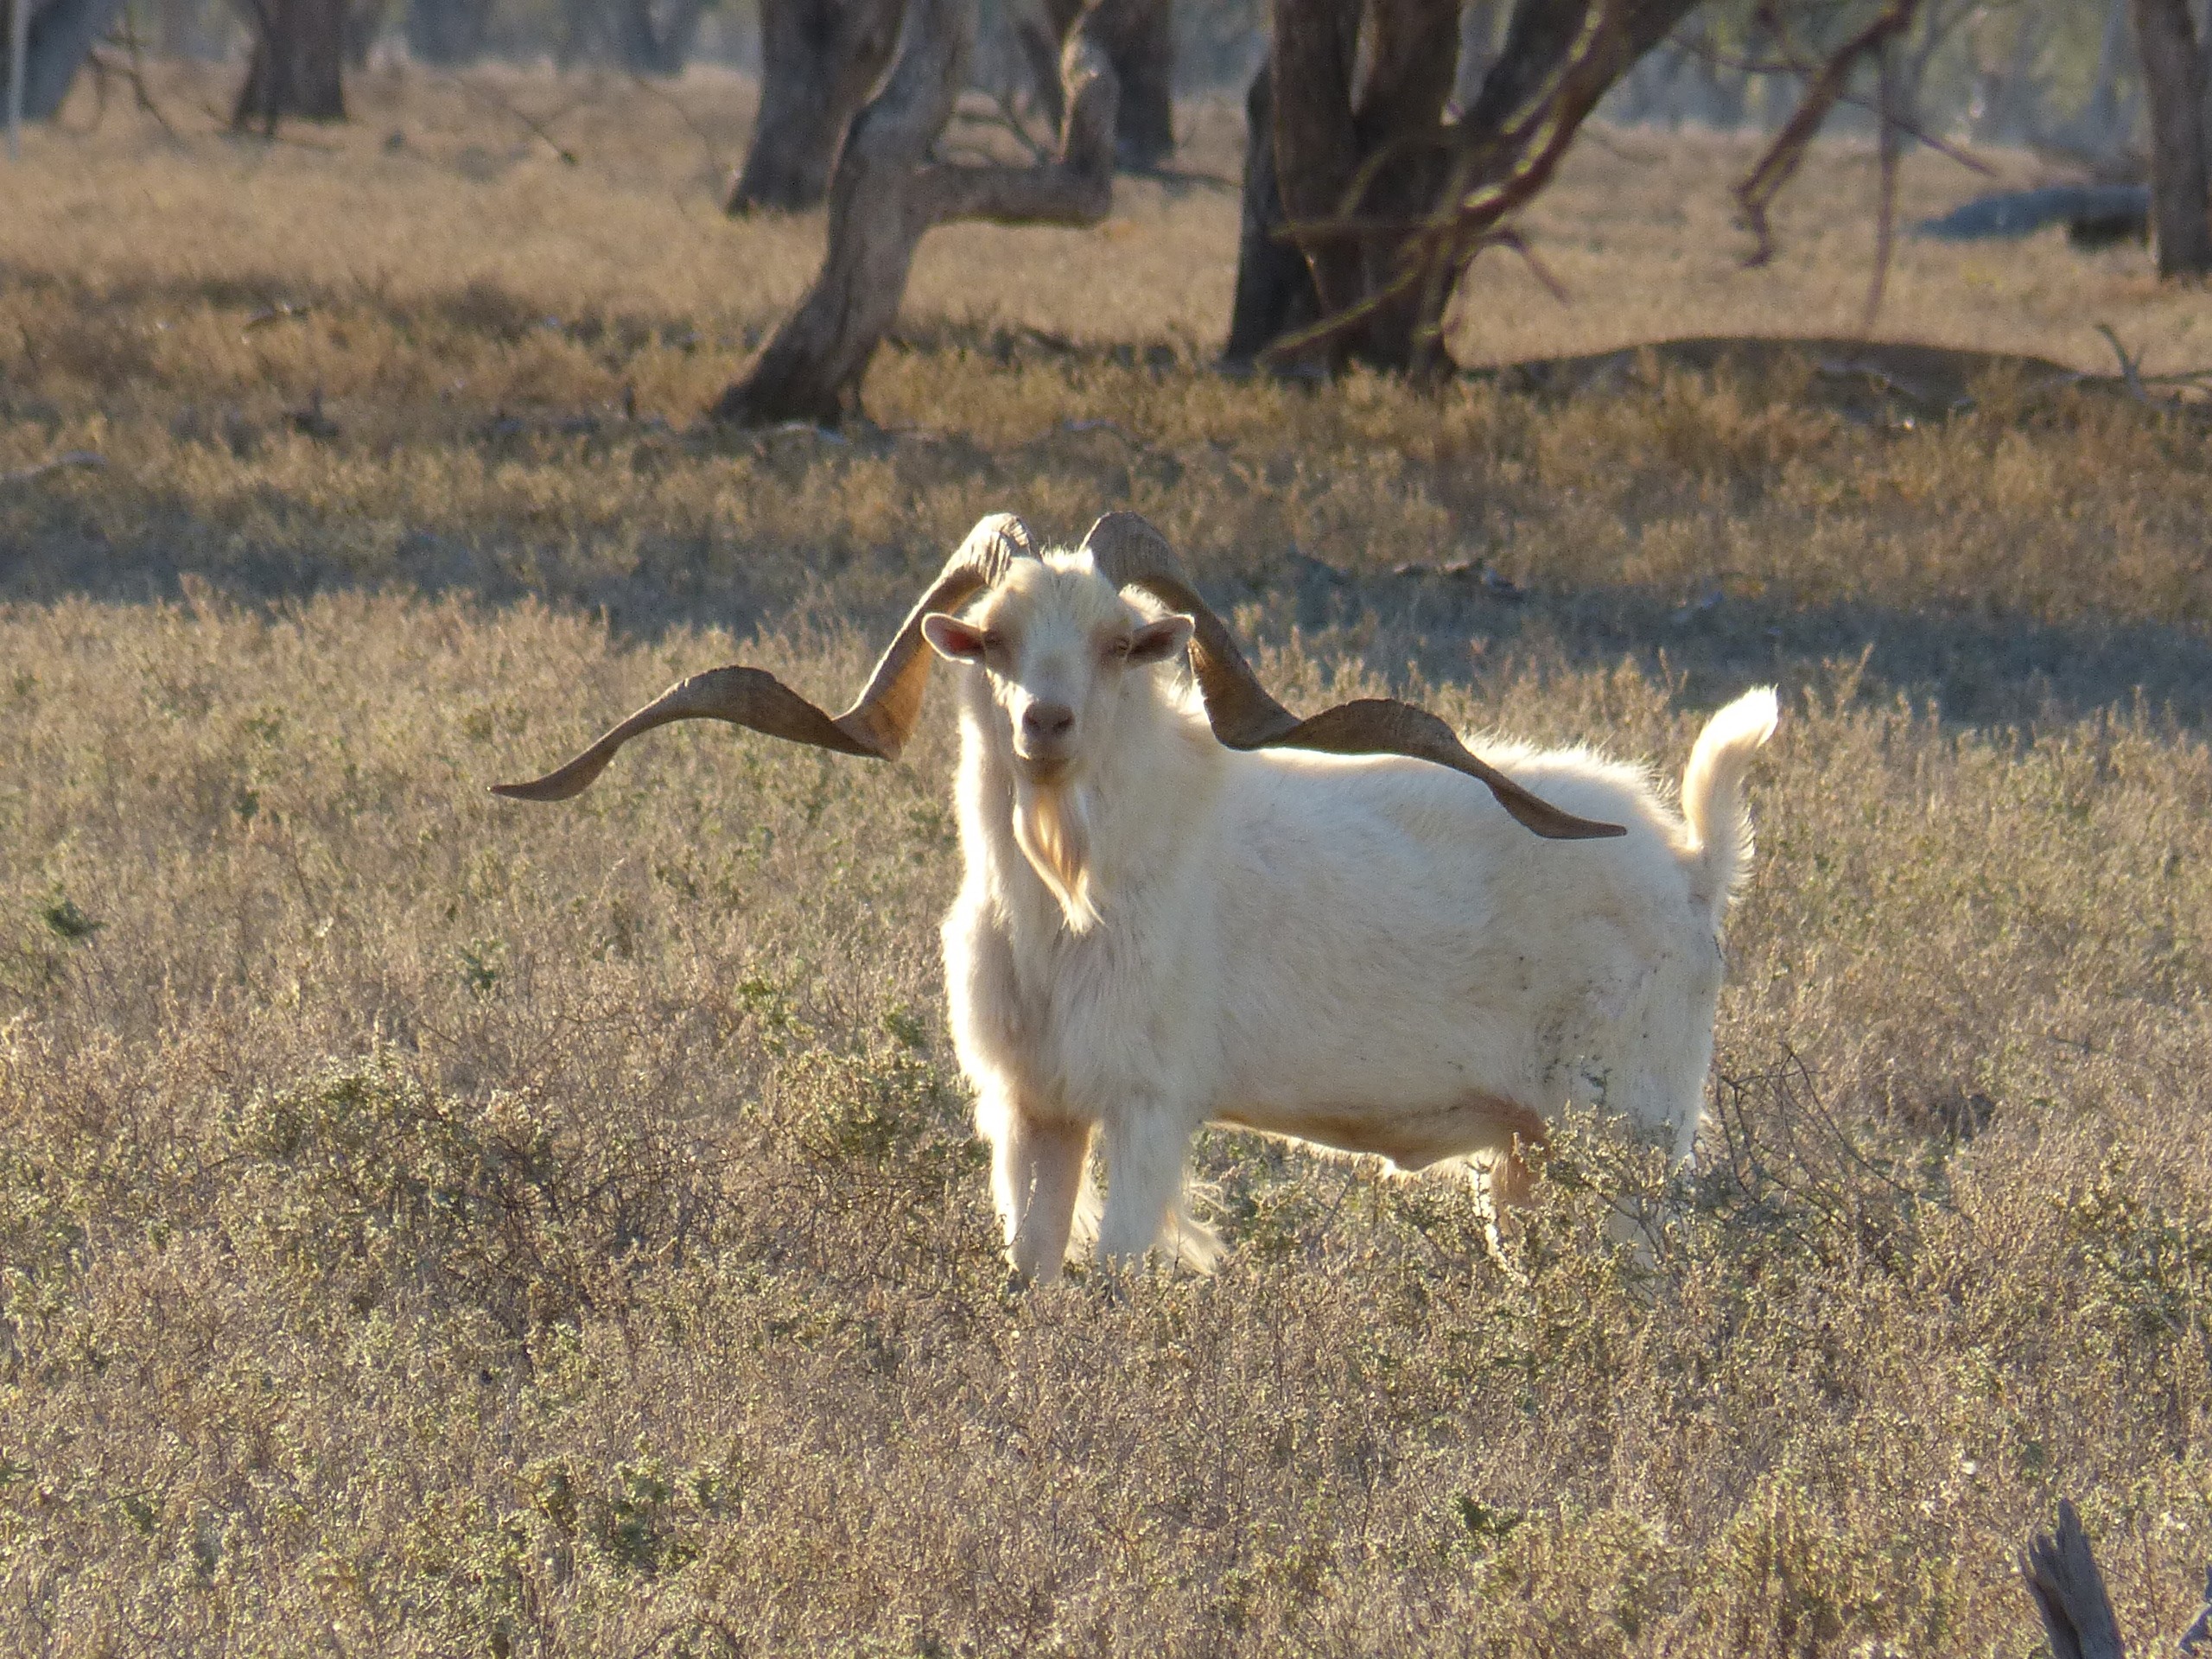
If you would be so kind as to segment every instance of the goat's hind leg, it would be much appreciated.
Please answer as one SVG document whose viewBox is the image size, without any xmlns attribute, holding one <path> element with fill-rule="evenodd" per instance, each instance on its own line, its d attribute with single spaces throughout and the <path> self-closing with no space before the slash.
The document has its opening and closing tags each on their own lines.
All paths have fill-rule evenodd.
<svg viewBox="0 0 2212 1659">
<path fill-rule="evenodd" d="M 1103 1136 L 1109 1185 L 1096 1243 L 1100 1260 L 1110 1263 L 1136 1262 L 1158 1243 L 1172 1217 L 1179 1228 L 1175 1239 L 1181 1254 L 1182 1192 L 1191 1130 L 1169 1114 L 1154 1108 L 1143 1108 L 1107 1118 Z M 1193 1245 L 1210 1256 L 1211 1240 L 1194 1228 Z"/>
<path fill-rule="evenodd" d="M 1470 1173 L 1475 1185 L 1484 1224 L 1485 1240 L 1491 1258 L 1502 1265 L 1508 1263 L 1510 1249 L 1519 1244 L 1523 1230 L 1523 1214 L 1535 1202 L 1535 1174 L 1521 1154 L 1524 1142 L 1516 1135 L 1504 1146 L 1471 1159 Z"/>
<path fill-rule="evenodd" d="M 1091 1133 L 1090 1124 L 1034 1117 L 1015 1106 L 1006 1110 L 990 1136 L 994 1143 L 994 1192 L 1005 1233 L 1009 1260 L 1015 1272 L 1033 1281 L 1048 1282 L 1061 1272 L 1085 1169 Z"/>
</svg>

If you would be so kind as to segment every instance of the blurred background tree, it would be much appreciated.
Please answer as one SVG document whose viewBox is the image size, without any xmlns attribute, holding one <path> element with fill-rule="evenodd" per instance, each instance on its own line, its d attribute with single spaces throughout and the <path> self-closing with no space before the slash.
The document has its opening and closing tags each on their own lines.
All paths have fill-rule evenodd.
<svg viewBox="0 0 2212 1659">
<path fill-rule="evenodd" d="M 1911 143 L 2010 144 L 2034 151 L 2054 179 L 2146 185 L 2163 275 L 2212 270 L 2206 110 L 2212 36 L 2187 0 L 31 0 L 29 114 L 49 116 L 104 32 L 182 56 L 246 55 L 232 124 L 272 133 L 283 118 L 343 119 L 347 67 L 406 60 L 449 72 L 491 60 L 672 77 L 693 63 L 722 64 L 760 78 L 760 118 L 724 197 L 731 213 L 832 207 L 850 137 L 893 91 L 909 57 L 925 52 L 942 84 L 906 111 L 945 111 L 907 150 L 907 170 L 944 178 L 939 139 L 960 98 L 981 96 L 1032 162 L 1012 198 L 968 177 L 960 214 L 1077 224 L 1096 217 L 1091 181 L 1070 196 L 1069 49 L 1094 53 L 1113 107 L 1106 141 L 1120 169 L 1173 173 L 1175 96 L 1242 90 L 1249 119 L 1236 289 L 1225 359 L 1323 374 L 1355 361 L 1416 375 L 1442 365 L 1440 321 L 1484 246 L 1515 246 L 1511 214 L 1542 188 L 1581 122 L 1766 132 L 1777 142 L 1744 197 L 1752 226 L 1815 128 Z M 805 396 L 724 400 L 724 414 L 777 420 L 846 407 L 877 327 L 853 311 L 822 349 L 842 364 L 834 399 L 813 373 Z M 905 242 L 922 231 L 848 214 L 845 248 Z M 859 263 L 903 286 L 906 257 Z"/>
</svg>

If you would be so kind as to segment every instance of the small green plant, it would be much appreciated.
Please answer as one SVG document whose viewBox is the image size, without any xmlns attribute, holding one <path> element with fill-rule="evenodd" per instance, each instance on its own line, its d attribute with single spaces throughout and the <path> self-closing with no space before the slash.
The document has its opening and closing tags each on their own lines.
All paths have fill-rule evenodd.
<svg viewBox="0 0 2212 1659">
<path fill-rule="evenodd" d="M 887 1011 L 881 1022 L 886 1032 L 908 1048 L 918 1052 L 926 1052 L 930 1045 L 928 1027 L 919 1016 L 904 1007 L 898 1007 Z"/>
<path fill-rule="evenodd" d="M 1477 1543 L 1489 1548 L 1503 1541 L 1524 1523 L 1527 1516 L 1516 1511 L 1494 1507 L 1470 1495 L 1461 1494 L 1454 1499 L 1455 1512 L 1467 1536 Z"/>
<path fill-rule="evenodd" d="M 497 939 L 477 939 L 456 947 L 462 983 L 478 998 L 488 996 L 499 984 L 507 949 L 504 941 Z"/>
<path fill-rule="evenodd" d="M 40 908 L 39 915 L 48 930 L 58 938 L 73 944 L 88 939 L 107 925 L 86 914 L 72 898 L 65 894 L 58 894 Z"/>
</svg>

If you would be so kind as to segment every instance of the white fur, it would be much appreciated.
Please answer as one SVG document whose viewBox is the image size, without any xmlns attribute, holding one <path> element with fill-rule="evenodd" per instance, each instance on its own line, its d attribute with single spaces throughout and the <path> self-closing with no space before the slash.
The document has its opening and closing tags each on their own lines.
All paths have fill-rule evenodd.
<svg viewBox="0 0 2212 1659">
<path fill-rule="evenodd" d="M 1049 1279 L 1066 1253 L 1095 1135 L 1109 1173 L 1096 1248 L 1107 1259 L 1135 1258 L 1160 1243 L 1202 1266 L 1217 1248 L 1182 1204 L 1188 1145 L 1201 1124 L 1226 1122 L 1416 1167 L 1452 1158 L 1488 1167 L 1494 1197 L 1511 1198 L 1514 1141 L 1535 1141 L 1570 1102 L 1603 1106 L 1678 1159 L 1690 1154 L 1701 1109 L 1722 967 L 1719 922 L 1751 854 L 1742 776 L 1777 720 L 1772 691 L 1750 692 L 1708 723 L 1687 770 L 1681 816 L 1664 805 L 1645 772 L 1580 749 L 1552 753 L 1488 740 L 1474 747 L 1537 794 L 1573 813 L 1626 824 L 1624 838 L 1577 842 L 1541 840 L 1509 817 L 1478 782 L 1421 760 L 1224 748 L 1190 689 L 1167 667 L 1123 667 L 1096 647 L 1149 620 L 1090 571 L 1087 556 L 1057 554 L 1017 569 L 977 607 L 997 654 L 960 668 L 963 744 L 957 792 L 966 879 L 943 930 L 956 1048 L 978 1093 L 977 1125 L 995 1147 L 995 1192 L 1015 1268 Z M 1073 708 L 1072 762 L 1043 814 L 1073 842 L 1042 874 L 1034 857 L 1042 787 L 1026 780 L 1014 738 L 1023 709 L 1041 697 Z"/>
</svg>

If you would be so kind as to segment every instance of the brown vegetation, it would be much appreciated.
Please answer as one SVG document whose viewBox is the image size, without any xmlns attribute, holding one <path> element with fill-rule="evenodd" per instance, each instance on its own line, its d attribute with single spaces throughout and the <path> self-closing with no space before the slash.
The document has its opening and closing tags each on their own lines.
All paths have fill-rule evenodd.
<svg viewBox="0 0 2212 1659">
<path fill-rule="evenodd" d="M 817 221 L 725 222 L 715 199 L 745 124 L 724 83 L 621 92 L 558 124 L 573 168 L 476 99 L 366 77 L 334 151 L 104 130 L 36 134 L 0 234 L 0 1646 L 32 1652 L 2033 1654 L 2037 1618 L 2011 1561 L 2061 1494 L 2075 1499 L 2138 1644 L 2180 1629 L 2212 1548 L 2211 1120 L 2212 800 L 2204 436 L 2192 418 L 1997 369 L 1948 417 L 1803 355 L 1707 367 L 1654 353 L 1580 385 L 1468 379 L 1427 400 L 1361 376 L 1319 393 L 1204 373 L 1226 313 L 1234 197 L 1124 182 L 1096 232 L 955 230 L 924 245 L 899 346 L 870 372 L 871 431 L 695 440 L 685 429 L 811 270 Z M 1404 1181 L 1228 1134 L 1205 1140 L 1200 1172 L 1233 1254 L 1221 1274 L 1007 1294 L 944 1022 L 932 927 L 954 881 L 943 704 L 894 768 L 705 729 L 660 733 L 559 812 L 495 803 L 482 785 L 531 772 L 681 673 L 742 654 L 825 697 L 855 683 L 886 622 L 982 511 L 1006 505 L 1064 535 L 1116 505 L 1162 524 L 1294 709 L 1388 683 L 1465 721 L 1679 764 L 1700 713 L 1755 676 L 1784 681 L 1786 725 L 1753 779 L 1760 862 L 1733 933 L 1713 1129 L 1653 1274 L 1603 1246 L 1602 1204 L 1663 1185 L 1595 1134 L 1566 1136 L 1513 1272 L 1491 1262 L 1463 1182 Z M 1872 188 L 1866 157 L 1816 154 L 1769 271 L 1735 270 L 1720 190 L 1747 146 L 1635 134 L 1586 148 L 1539 217 L 1540 251 L 1582 299 L 1565 310 L 1503 264 L 1464 309 L 1467 357 L 1569 356 L 1654 335 L 1848 332 L 1867 245 L 1842 209 Z M 2143 251 L 2070 256 L 2056 236 L 2002 254 L 1904 246 L 1887 315 L 1898 331 L 2101 369 L 2103 320 L 2162 369 L 2198 365 L 2202 301 L 2158 292 Z M 501 95 L 543 116 L 550 86 L 515 81 Z M 1908 206 L 1949 187 L 1915 162 Z M 73 449 L 107 463 L 16 475 Z"/>
</svg>

